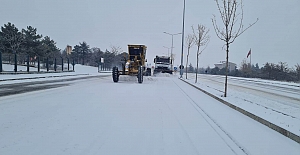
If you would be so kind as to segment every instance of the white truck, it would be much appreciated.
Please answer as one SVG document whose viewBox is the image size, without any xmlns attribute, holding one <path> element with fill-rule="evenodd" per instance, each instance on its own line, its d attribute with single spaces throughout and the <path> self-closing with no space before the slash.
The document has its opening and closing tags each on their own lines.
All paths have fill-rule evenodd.
<svg viewBox="0 0 300 155">
<path fill-rule="evenodd" d="M 156 56 L 154 59 L 155 66 L 154 70 L 154 74 L 159 73 L 167 73 L 172 74 L 173 71 L 171 67 L 172 67 L 172 61 L 171 57 L 165 56 Z"/>
</svg>

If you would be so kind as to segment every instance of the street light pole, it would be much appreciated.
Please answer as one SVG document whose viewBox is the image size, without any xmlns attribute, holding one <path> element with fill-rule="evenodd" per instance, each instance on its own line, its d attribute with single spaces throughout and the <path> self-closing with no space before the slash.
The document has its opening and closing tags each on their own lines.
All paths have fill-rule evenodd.
<svg viewBox="0 0 300 155">
<path fill-rule="evenodd" d="M 168 49 L 168 57 L 169 55 L 169 49 L 171 48 L 164 46 L 163 47 Z"/>
<path fill-rule="evenodd" d="M 162 32 L 164 33 L 172 36 L 172 40 L 171 53 L 171 58 L 172 62 L 171 66 L 171 70 L 173 70 L 173 61 L 174 63 L 173 56 L 173 36 L 176 35 L 180 34 L 182 33 L 171 34 L 166 32 Z"/>
<path fill-rule="evenodd" d="M 182 46 L 181 57 L 181 61 L 180 74 L 180 78 L 182 78 L 183 72 L 183 67 L 182 69 L 183 63 L 183 53 L 184 39 L 184 28 L 185 14 L 185 0 L 184 0 L 183 15 L 183 20 L 182 35 Z"/>
</svg>

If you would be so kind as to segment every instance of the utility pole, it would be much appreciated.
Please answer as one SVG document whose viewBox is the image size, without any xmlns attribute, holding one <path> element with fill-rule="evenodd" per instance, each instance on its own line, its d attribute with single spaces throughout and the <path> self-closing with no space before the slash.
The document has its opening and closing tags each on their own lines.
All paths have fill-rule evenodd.
<svg viewBox="0 0 300 155">
<path fill-rule="evenodd" d="M 169 58 L 169 49 L 171 48 L 164 46 L 163 47 L 168 49 L 168 55 L 167 55 Z"/>
<path fill-rule="evenodd" d="M 171 53 L 171 61 L 172 59 L 171 69 L 173 72 L 173 61 L 174 63 L 173 56 L 173 36 L 176 35 L 180 34 L 182 33 L 171 34 L 166 32 L 162 32 L 164 33 L 172 36 L 172 40 Z"/>
<path fill-rule="evenodd" d="M 182 78 L 183 72 L 183 68 L 184 70 L 183 65 L 183 53 L 184 39 L 184 28 L 185 14 L 185 0 L 184 0 L 183 15 L 183 20 L 182 35 L 182 46 L 181 57 L 181 61 L 180 74 L 180 78 Z"/>
</svg>

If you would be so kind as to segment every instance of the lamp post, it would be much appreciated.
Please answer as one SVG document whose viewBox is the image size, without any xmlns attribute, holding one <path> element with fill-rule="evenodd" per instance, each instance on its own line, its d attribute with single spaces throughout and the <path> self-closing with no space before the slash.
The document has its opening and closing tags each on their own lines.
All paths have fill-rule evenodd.
<svg viewBox="0 0 300 155">
<path fill-rule="evenodd" d="M 171 48 L 164 46 L 163 47 L 168 49 L 168 57 L 169 55 L 169 49 Z"/>
<path fill-rule="evenodd" d="M 2 52 L 0 50 L 0 71 L 1 73 L 3 69 L 2 68 Z"/>
<path fill-rule="evenodd" d="M 171 65 L 171 70 L 173 70 L 173 64 L 174 60 L 173 59 L 173 55 L 172 50 L 173 52 L 173 36 L 176 35 L 177 35 L 182 33 L 171 34 L 166 32 L 162 32 L 164 33 L 172 36 L 172 40 L 171 53 L 172 64 Z"/>
<path fill-rule="evenodd" d="M 17 72 L 17 54 L 15 50 L 14 52 L 14 62 L 15 60 L 14 65 L 14 72 Z"/>
<path fill-rule="evenodd" d="M 183 53 L 184 39 L 184 28 L 185 14 L 185 0 L 184 0 L 183 15 L 183 20 L 182 35 L 182 46 L 181 57 L 181 61 L 180 74 L 180 78 L 182 78 L 183 72 L 183 66 L 182 68 L 183 64 Z"/>
</svg>

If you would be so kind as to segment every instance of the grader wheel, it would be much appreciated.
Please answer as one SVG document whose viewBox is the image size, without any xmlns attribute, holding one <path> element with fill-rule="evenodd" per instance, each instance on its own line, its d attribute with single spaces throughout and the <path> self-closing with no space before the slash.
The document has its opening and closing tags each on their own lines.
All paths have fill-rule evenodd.
<svg viewBox="0 0 300 155">
<path fill-rule="evenodd" d="M 114 82 L 118 82 L 119 80 L 119 72 L 117 67 L 113 67 L 112 73 L 112 77 Z"/>
<path fill-rule="evenodd" d="M 137 77 L 138 79 L 138 83 L 142 83 L 143 81 L 143 68 L 141 65 L 138 69 L 138 73 Z"/>
</svg>

